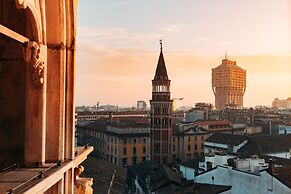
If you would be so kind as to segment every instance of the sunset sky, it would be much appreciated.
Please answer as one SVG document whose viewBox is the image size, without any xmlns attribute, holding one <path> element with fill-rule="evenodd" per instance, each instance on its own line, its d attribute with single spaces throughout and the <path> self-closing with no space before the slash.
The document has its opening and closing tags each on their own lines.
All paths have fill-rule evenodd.
<svg viewBox="0 0 291 194">
<path fill-rule="evenodd" d="M 244 105 L 248 107 L 256 105 L 270 105 L 275 97 L 284 98 L 291 97 L 291 5 L 290 0 L 149 0 L 84 0 L 79 1 L 77 39 L 77 62 L 76 105 L 94 105 L 98 101 L 102 104 L 115 104 L 121 106 L 135 106 L 138 99 L 148 101 L 151 97 L 151 82 L 153 78 L 159 54 L 159 39 L 163 38 L 163 50 L 169 77 L 172 81 L 171 86 L 172 97 L 184 97 L 184 100 L 178 103 L 179 106 L 187 105 L 191 106 L 198 102 L 207 102 L 214 103 L 214 97 L 211 87 L 211 69 L 220 64 L 226 50 L 230 58 L 237 61 L 238 65 L 247 70 L 247 88 L 244 98 Z"/>
</svg>

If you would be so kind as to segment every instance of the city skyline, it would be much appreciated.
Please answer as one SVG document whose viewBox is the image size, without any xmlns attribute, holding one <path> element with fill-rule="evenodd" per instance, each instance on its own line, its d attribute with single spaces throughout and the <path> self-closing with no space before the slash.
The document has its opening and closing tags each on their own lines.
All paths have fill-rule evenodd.
<svg viewBox="0 0 291 194">
<path fill-rule="evenodd" d="M 291 81 L 290 75 L 291 71 L 290 39 L 289 1 L 270 2 L 256 1 L 233 2 L 225 0 L 218 3 L 197 1 L 193 2 L 186 2 L 182 4 L 172 1 L 165 7 L 161 6 L 165 1 L 152 2 L 116 1 L 103 1 L 89 5 L 97 11 L 88 12 L 89 7 L 81 2 L 79 4 L 77 40 L 77 105 L 93 105 L 98 101 L 102 104 L 116 104 L 122 106 L 134 106 L 137 100 L 144 100 L 149 102 L 150 97 L 152 74 L 154 70 L 159 50 L 158 40 L 163 37 L 164 43 L 164 53 L 168 69 L 168 73 L 172 80 L 172 97 L 184 97 L 183 101 L 179 102 L 177 106 L 193 104 L 200 101 L 214 103 L 214 97 L 211 87 L 211 69 L 220 64 L 226 49 L 230 59 L 236 60 L 238 65 L 247 70 L 247 88 L 244 100 L 245 106 L 270 105 L 275 97 L 286 98 L 291 95 L 291 90 L 288 85 Z M 136 13 L 140 13 L 135 20 L 131 19 Z M 177 13 L 172 13 L 175 7 L 177 7 Z M 183 8 L 184 14 L 180 12 L 178 8 Z M 260 6 L 260 13 L 255 11 Z M 213 22 L 214 17 L 218 22 Z M 154 9 L 150 13 L 149 9 Z M 157 17 L 155 21 L 151 19 Z M 102 20 L 97 18 L 107 18 Z"/>
</svg>

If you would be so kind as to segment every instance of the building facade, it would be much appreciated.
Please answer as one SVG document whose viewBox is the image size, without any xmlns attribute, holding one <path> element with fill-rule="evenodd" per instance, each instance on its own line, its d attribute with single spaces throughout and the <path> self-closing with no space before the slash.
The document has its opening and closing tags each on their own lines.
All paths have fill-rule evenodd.
<svg viewBox="0 0 291 194">
<path fill-rule="evenodd" d="M 149 111 L 124 111 L 116 112 L 102 111 L 98 111 L 96 112 L 77 112 L 75 116 L 77 123 L 84 123 L 93 121 L 101 119 L 106 119 L 111 120 L 109 119 L 114 119 L 121 118 L 119 119 L 131 117 L 134 118 L 149 118 Z"/>
<path fill-rule="evenodd" d="M 243 69 L 236 65 L 236 61 L 232 61 L 227 59 L 227 57 L 224 57 L 226 58 L 222 60 L 222 64 L 212 70 L 212 87 L 215 97 L 215 105 L 216 109 L 220 110 L 224 108 L 226 106 L 234 106 L 240 108 L 244 107 L 243 106 L 243 96 L 245 92 L 246 88 L 246 70 Z"/>
<path fill-rule="evenodd" d="M 146 102 L 141 100 L 140 100 L 138 101 L 137 102 L 137 110 L 146 110 L 147 106 Z"/>
<path fill-rule="evenodd" d="M 275 98 L 273 102 L 272 103 L 272 107 L 280 109 L 291 109 L 291 97 L 290 97 L 286 99 L 283 99 Z"/>
<path fill-rule="evenodd" d="M 170 97 L 170 81 L 168 77 L 165 63 L 162 50 L 162 41 L 161 46 L 160 54 L 155 74 L 154 78 L 152 81 L 152 99 L 150 100 L 150 104 L 151 108 L 150 112 L 151 124 L 150 122 L 151 134 L 151 160 L 152 160 L 161 164 L 169 164 L 172 160 L 171 148 L 172 136 L 172 101 Z"/>
<path fill-rule="evenodd" d="M 101 159 L 106 160 L 114 164 L 123 166 L 125 167 L 135 165 L 140 162 L 146 160 L 150 160 L 150 131 L 148 123 L 140 123 L 133 121 L 121 121 L 113 123 L 108 123 L 105 121 L 99 120 L 86 125 L 77 125 L 77 137 L 78 145 L 83 145 L 90 144 L 95 148 L 91 155 Z"/>
<path fill-rule="evenodd" d="M 233 133 L 233 130 L 229 121 L 221 120 L 201 120 L 203 121 L 178 123 L 173 126 L 172 147 L 172 154 L 173 160 L 183 161 L 182 162 L 194 159 L 198 159 L 204 156 L 204 140 L 210 136 L 215 133 Z"/>
</svg>

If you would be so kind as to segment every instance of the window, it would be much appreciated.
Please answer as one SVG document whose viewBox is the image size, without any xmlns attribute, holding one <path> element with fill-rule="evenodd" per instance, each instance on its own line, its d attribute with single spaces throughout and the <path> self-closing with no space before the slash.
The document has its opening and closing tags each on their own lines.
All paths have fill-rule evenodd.
<svg viewBox="0 0 291 194">
<path fill-rule="evenodd" d="M 191 154 L 187 154 L 187 160 L 191 160 Z"/>
<path fill-rule="evenodd" d="M 155 146 L 155 151 L 158 152 L 160 151 L 160 146 L 161 145 L 157 144 Z"/>
<path fill-rule="evenodd" d="M 188 137 L 188 142 L 192 141 L 191 140 L 191 137 Z"/>
<path fill-rule="evenodd" d="M 176 159 L 176 154 L 173 154 L 173 161 L 177 160 Z"/>
<path fill-rule="evenodd" d="M 146 139 L 144 137 L 143 139 L 143 143 L 145 144 L 146 143 Z"/>
<path fill-rule="evenodd" d="M 137 142 L 137 140 L 135 139 L 133 139 L 134 144 L 138 143 Z"/>
<path fill-rule="evenodd" d="M 167 162 L 167 158 L 165 156 L 163 159 L 163 164 L 166 164 Z"/>
<path fill-rule="evenodd" d="M 175 136 L 172 137 L 173 141 L 174 143 L 175 141 Z"/>
<path fill-rule="evenodd" d="M 197 145 L 196 143 L 194 147 L 195 151 L 197 150 Z"/>
<path fill-rule="evenodd" d="M 128 163 L 127 165 L 128 161 L 127 163 L 127 158 L 123 158 L 122 161 L 123 166 L 126 167 L 127 167 Z"/>
<path fill-rule="evenodd" d="M 191 147 L 190 143 L 189 145 L 188 143 L 188 151 L 190 151 Z"/>
<path fill-rule="evenodd" d="M 156 109 L 156 114 L 159 114 L 160 112 L 160 108 L 158 106 Z"/>
<path fill-rule="evenodd" d="M 126 155 L 127 154 L 127 150 L 125 146 L 123 149 L 123 155 Z"/>
<path fill-rule="evenodd" d="M 198 153 L 194 153 L 194 159 L 198 159 Z"/>
<path fill-rule="evenodd" d="M 177 146 L 173 145 L 173 151 L 174 153 L 176 149 L 174 148 Z"/>
<path fill-rule="evenodd" d="M 201 140 L 204 140 L 204 136 L 201 136 Z"/>
<path fill-rule="evenodd" d="M 146 147 L 143 147 L 143 153 L 146 153 Z"/>
<path fill-rule="evenodd" d="M 126 145 L 127 143 L 126 139 L 123 139 L 123 144 Z"/>
<path fill-rule="evenodd" d="M 133 154 L 136 154 L 136 147 L 133 147 Z"/>
<path fill-rule="evenodd" d="M 132 164 L 135 165 L 137 164 L 137 157 L 135 156 L 133 157 L 132 158 Z"/>
</svg>

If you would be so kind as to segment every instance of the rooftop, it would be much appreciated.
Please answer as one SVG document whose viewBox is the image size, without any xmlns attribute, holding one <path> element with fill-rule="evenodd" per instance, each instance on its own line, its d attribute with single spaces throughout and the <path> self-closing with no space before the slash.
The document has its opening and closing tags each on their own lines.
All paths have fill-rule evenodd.
<svg viewBox="0 0 291 194">
<path fill-rule="evenodd" d="M 180 165 L 183 166 L 195 169 L 199 169 L 199 161 L 201 160 L 197 159 L 191 159 L 193 160 L 188 160 L 186 161 L 181 163 Z"/>
<path fill-rule="evenodd" d="M 249 142 L 244 146 L 240 149 L 237 151 L 241 153 L 256 154 L 264 154 L 278 152 L 288 152 L 291 148 L 291 134 L 284 134 L 282 135 L 275 135 L 269 136 L 271 135 L 257 136 L 253 136 L 249 137 Z"/>
<path fill-rule="evenodd" d="M 217 143 L 230 145 L 235 146 L 236 146 L 249 139 L 245 136 L 231 134 L 225 133 L 215 133 L 206 139 L 205 142 Z"/>
<path fill-rule="evenodd" d="M 173 170 L 167 166 L 158 164 L 152 161 L 145 161 L 134 167 L 134 171 L 136 171 L 138 179 L 138 182 L 145 192 L 146 190 L 146 180 L 150 174 L 150 181 L 151 191 L 158 193 L 164 193 L 171 194 L 169 193 L 178 194 L 192 193 L 195 194 L 214 194 L 219 193 L 230 190 L 231 186 L 212 185 L 208 184 L 194 183 L 191 181 L 187 181 L 183 179 L 181 173 Z M 131 176 L 134 178 L 136 176 Z"/>
<path fill-rule="evenodd" d="M 81 164 L 84 166 L 85 170 L 81 175 L 87 177 L 91 177 L 94 179 L 93 186 L 94 193 L 107 193 L 109 188 L 110 182 L 112 178 L 114 172 L 115 170 L 116 174 L 112 185 L 110 194 L 117 194 L 124 193 L 125 187 L 126 182 L 125 184 L 127 174 L 126 169 L 120 166 L 115 165 L 107 161 L 102 160 L 94 157 L 89 157 Z"/>
</svg>

